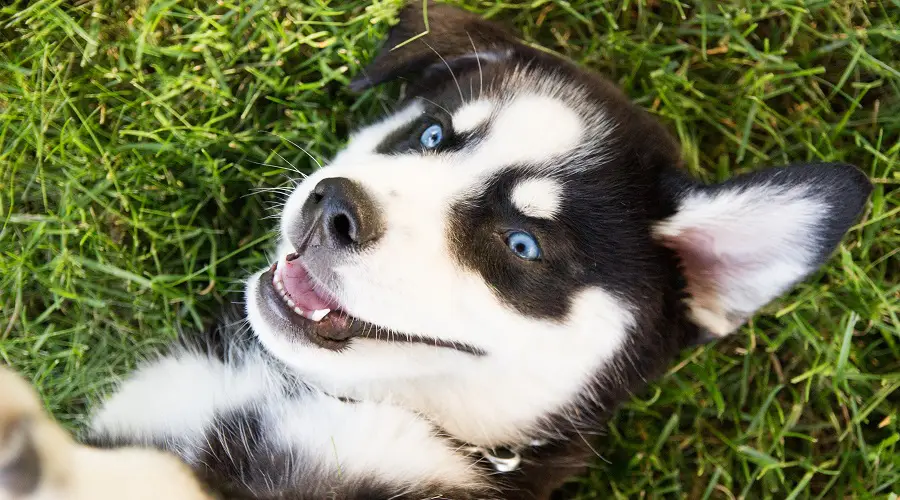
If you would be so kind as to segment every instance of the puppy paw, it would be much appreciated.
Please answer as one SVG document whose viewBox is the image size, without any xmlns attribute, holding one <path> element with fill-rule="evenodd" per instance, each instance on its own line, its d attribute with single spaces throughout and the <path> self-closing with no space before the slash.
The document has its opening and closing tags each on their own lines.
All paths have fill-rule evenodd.
<svg viewBox="0 0 900 500">
<path fill-rule="evenodd" d="M 40 482 L 41 471 L 40 462 L 31 434 L 32 422 L 29 418 L 22 418 L 6 425 L 0 438 L 0 498 L 24 498 L 36 491 Z"/>
<path fill-rule="evenodd" d="M 4 366 L 0 366 L 0 500 L 201 500 L 210 500 L 205 488 L 200 484 L 189 469 L 173 455 L 158 450 L 131 448 L 119 448 L 108 450 L 95 449 L 77 444 L 60 425 L 55 422 L 43 411 L 36 392 L 20 377 Z"/>
<path fill-rule="evenodd" d="M 39 489 L 44 473 L 38 446 L 39 439 L 37 435 L 46 425 L 47 418 L 43 413 L 37 395 L 23 379 L 5 367 L 0 367 L 0 499 L 26 499 Z"/>
</svg>

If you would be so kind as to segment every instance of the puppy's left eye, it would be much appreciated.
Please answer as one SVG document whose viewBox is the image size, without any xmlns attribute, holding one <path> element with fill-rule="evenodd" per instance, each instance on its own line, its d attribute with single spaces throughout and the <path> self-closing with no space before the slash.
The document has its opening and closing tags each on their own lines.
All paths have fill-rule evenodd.
<svg viewBox="0 0 900 500">
<path fill-rule="evenodd" d="M 444 134 L 443 127 L 439 124 L 435 123 L 427 127 L 422 133 L 420 137 L 420 142 L 423 147 L 427 149 L 433 149 L 440 145 L 444 139 Z"/>
<path fill-rule="evenodd" d="M 507 245 L 512 252 L 519 257 L 525 260 L 539 260 L 542 256 L 542 252 L 535 237 L 529 233 L 522 231 L 513 231 L 508 234 L 506 238 Z"/>
</svg>

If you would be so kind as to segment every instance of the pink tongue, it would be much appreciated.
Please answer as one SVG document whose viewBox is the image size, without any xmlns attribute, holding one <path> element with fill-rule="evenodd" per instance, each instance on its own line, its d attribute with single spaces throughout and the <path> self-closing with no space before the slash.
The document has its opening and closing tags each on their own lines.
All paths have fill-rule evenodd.
<svg viewBox="0 0 900 500">
<path fill-rule="evenodd" d="M 318 310 L 329 309 L 337 309 L 338 305 L 334 300 L 330 300 L 320 296 L 313 289 L 308 272 L 299 261 L 299 259 L 295 259 L 290 261 L 282 261 L 277 268 L 280 273 L 284 288 L 288 296 L 294 303 L 298 307 L 304 311 L 310 312 Z"/>
</svg>

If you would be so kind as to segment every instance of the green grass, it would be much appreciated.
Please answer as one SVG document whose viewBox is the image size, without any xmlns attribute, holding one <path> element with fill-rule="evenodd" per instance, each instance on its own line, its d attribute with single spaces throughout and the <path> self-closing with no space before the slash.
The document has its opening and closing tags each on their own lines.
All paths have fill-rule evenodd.
<svg viewBox="0 0 900 500">
<path fill-rule="evenodd" d="M 314 168 L 314 162 L 288 140 L 324 159 L 339 149 L 348 129 L 381 112 L 385 90 L 352 97 L 343 86 L 372 54 L 399 6 L 395 1 L 376 3 L 307 1 L 31 0 L 0 9 L 0 356 L 36 383 L 48 407 L 67 425 L 78 428 L 89 404 L 153 348 L 209 320 L 224 302 L 238 301 L 241 276 L 263 265 L 279 193 L 255 191 L 287 184 L 284 167 Z M 590 475 L 577 481 L 580 498 L 833 498 L 883 496 L 900 491 L 900 284 L 900 191 L 900 2 L 892 0 L 677 2 L 673 0 L 573 1 L 556 3 L 471 3 L 470 8 L 518 27 L 525 38 L 609 75 L 638 103 L 658 115 L 682 141 L 688 169 L 708 180 L 789 161 L 844 160 L 862 167 L 877 183 L 870 206 L 825 270 L 770 306 L 732 339 L 687 352 L 666 377 L 619 410 Z"/>
</svg>

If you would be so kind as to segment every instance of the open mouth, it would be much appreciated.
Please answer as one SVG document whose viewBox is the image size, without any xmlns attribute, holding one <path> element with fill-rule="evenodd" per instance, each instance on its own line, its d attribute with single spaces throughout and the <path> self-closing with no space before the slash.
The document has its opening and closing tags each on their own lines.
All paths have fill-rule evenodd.
<svg viewBox="0 0 900 500">
<path fill-rule="evenodd" d="M 292 253 L 285 258 L 281 265 L 277 263 L 273 264 L 273 271 L 272 283 L 286 305 L 291 308 L 294 313 L 316 323 L 320 322 L 334 310 L 335 314 L 340 314 L 337 301 L 316 288 L 308 271 L 299 260 L 298 254 Z"/>
<path fill-rule="evenodd" d="M 298 255 L 294 253 L 275 263 L 260 276 L 257 291 L 258 304 L 266 309 L 276 322 L 284 324 L 289 334 L 323 348 L 338 351 L 348 347 L 354 338 L 363 338 L 396 343 L 416 343 L 442 348 L 447 348 L 478 356 L 485 355 L 483 350 L 470 345 L 428 338 L 394 331 L 351 316 L 342 309 L 338 300 L 316 283 Z"/>
</svg>

